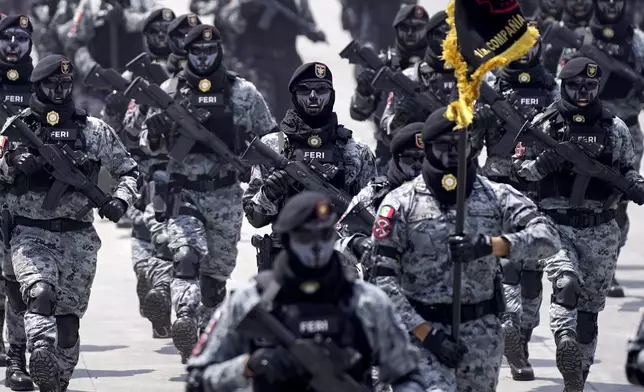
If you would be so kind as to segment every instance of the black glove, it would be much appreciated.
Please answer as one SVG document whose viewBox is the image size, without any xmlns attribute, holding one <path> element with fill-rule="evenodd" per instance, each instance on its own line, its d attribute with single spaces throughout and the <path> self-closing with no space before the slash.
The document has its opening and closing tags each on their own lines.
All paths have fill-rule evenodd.
<svg viewBox="0 0 644 392">
<path fill-rule="evenodd" d="M 115 223 L 119 221 L 125 214 L 127 209 L 127 204 L 122 200 L 118 198 L 113 198 L 101 208 L 100 207 L 99 214 L 100 218 L 106 218 Z"/>
<path fill-rule="evenodd" d="M 156 113 L 144 121 L 147 127 L 149 136 L 155 137 L 159 137 L 164 134 L 174 126 L 174 122 L 166 115 L 163 113 Z"/>
<path fill-rule="evenodd" d="M 556 172 L 560 171 L 563 167 L 565 160 L 558 155 L 554 150 L 550 149 L 546 149 L 537 156 L 536 162 L 537 168 L 545 175 Z"/>
<path fill-rule="evenodd" d="M 290 185 L 287 173 L 283 170 L 277 170 L 268 177 L 264 183 L 263 188 L 264 193 L 269 200 L 275 201 L 286 195 L 289 189 Z"/>
<path fill-rule="evenodd" d="M 412 119 L 417 117 L 421 117 L 425 109 L 419 104 L 417 102 L 414 97 L 407 94 L 404 94 L 397 100 L 395 108 L 396 116 L 401 119 L 405 119 L 404 121 L 408 122 Z"/>
<path fill-rule="evenodd" d="M 113 92 L 108 95 L 105 99 L 105 113 L 109 115 L 124 115 L 126 112 L 130 103 L 130 99 L 126 97 L 121 93 L 117 92 Z"/>
<path fill-rule="evenodd" d="M 359 258 L 361 258 L 365 252 L 372 248 L 372 244 L 370 238 L 361 236 L 356 236 L 351 240 L 350 245 L 352 252 Z"/>
<path fill-rule="evenodd" d="M 253 353 L 247 361 L 247 368 L 251 370 L 254 377 L 264 377 L 270 383 L 285 381 L 298 376 L 298 369 L 291 359 L 290 354 L 282 347 L 274 348 L 261 348 Z"/>
<path fill-rule="evenodd" d="M 491 129 L 495 128 L 498 124 L 496 115 L 488 105 L 483 105 L 478 108 L 475 114 L 473 122 L 473 128 L 478 130 Z"/>
<path fill-rule="evenodd" d="M 462 360 L 464 356 L 468 351 L 462 342 L 456 342 L 452 336 L 446 335 L 443 331 L 432 328 L 429 334 L 425 338 L 422 343 L 424 347 L 437 357 L 438 360 L 446 366 L 450 368 L 456 368 Z"/>
<path fill-rule="evenodd" d="M 627 195 L 630 200 L 639 205 L 644 205 L 644 182 L 637 181 L 637 180 L 632 182 Z"/>
<path fill-rule="evenodd" d="M 456 235 L 450 236 L 448 240 L 451 257 L 452 262 L 460 262 L 464 263 L 476 260 L 482 257 L 492 254 L 492 250 L 491 237 L 481 234 L 474 237 L 467 235 L 460 236 Z"/>
<path fill-rule="evenodd" d="M 14 167 L 18 170 L 26 175 L 29 175 L 39 170 L 41 166 L 36 156 L 28 152 L 20 152 L 14 151 L 9 157 L 9 161 L 10 165 Z"/>
<path fill-rule="evenodd" d="M 317 29 L 316 30 L 308 31 L 305 34 L 306 37 L 313 42 L 317 43 L 318 42 L 326 42 L 326 37 L 325 33 L 321 30 Z"/>
<path fill-rule="evenodd" d="M 375 71 L 369 68 L 364 68 L 357 76 L 356 80 L 357 84 L 356 90 L 360 95 L 365 96 L 370 96 L 374 94 L 375 90 L 371 84 L 376 74 Z"/>
</svg>

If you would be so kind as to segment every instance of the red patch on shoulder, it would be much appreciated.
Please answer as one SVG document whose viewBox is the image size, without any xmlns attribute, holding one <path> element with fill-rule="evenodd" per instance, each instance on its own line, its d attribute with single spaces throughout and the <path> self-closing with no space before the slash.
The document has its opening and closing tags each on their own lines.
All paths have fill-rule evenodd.
<svg viewBox="0 0 644 392">
<path fill-rule="evenodd" d="M 515 155 L 516 157 L 520 157 L 524 155 L 527 149 L 527 148 L 522 145 L 522 142 L 518 142 L 515 148 Z"/>
<path fill-rule="evenodd" d="M 135 100 L 130 100 L 130 102 L 128 106 L 128 109 L 126 110 L 130 111 L 134 110 L 134 109 L 136 106 Z"/>
<path fill-rule="evenodd" d="M 383 239 L 389 236 L 391 232 L 392 226 L 391 222 L 387 217 L 379 216 L 374 222 L 372 229 L 373 236 L 377 239 Z"/>
<path fill-rule="evenodd" d="M 391 105 L 393 104 L 394 96 L 393 92 L 389 92 L 387 99 L 387 105 Z"/>
<path fill-rule="evenodd" d="M 204 348 L 209 335 L 216 323 L 217 319 L 213 316 L 210 321 L 205 330 L 200 336 L 192 351 L 192 356 L 200 355 Z"/>
</svg>

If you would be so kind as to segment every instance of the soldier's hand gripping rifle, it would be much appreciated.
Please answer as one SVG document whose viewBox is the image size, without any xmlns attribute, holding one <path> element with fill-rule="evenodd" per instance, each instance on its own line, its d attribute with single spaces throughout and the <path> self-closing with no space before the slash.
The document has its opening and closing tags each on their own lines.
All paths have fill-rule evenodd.
<svg viewBox="0 0 644 392">
<path fill-rule="evenodd" d="M 20 118 L 14 117 L 11 122 L 1 133 L 6 134 L 15 129 L 16 135 L 38 151 L 38 158 L 44 168 L 55 180 L 44 199 L 42 208 L 49 211 L 54 211 L 63 195 L 70 187 L 84 195 L 89 200 L 88 204 L 77 213 L 75 217 L 79 221 L 94 208 L 101 208 L 111 200 L 111 195 L 104 193 L 99 186 L 84 174 L 78 167 L 87 161 L 87 156 L 82 152 L 73 150 L 67 145 L 60 146 L 43 142 Z M 0 104 L 0 122 L 5 123 L 16 112 L 5 104 Z"/>
<path fill-rule="evenodd" d="M 160 85 L 167 80 L 169 76 L 161 64 L 153 62 L 148 53 L 142 53 L 126 64 L 126 70 L 130 71 L 136 77 L 141 77 L 152 83 Z"/>
<path fill-rule="evenodd" d="M 305 161 L 290 161 L 262 142 L 257 136 L 249 144 L 241 159 L 253 165 L 261 165 L 279 170 L 284 170 L 293 181 L 308 190 L 323 193 L 331 200 L 331 204 L 339 211 L 345 212 L 353 198 L 342 190 L 336 188 L 329 182 L 332 176 L 316 159 Z M 364 206 L 358 204 L 342 222 L 355 223 L 359 230 L 369 234 L 375 218 Z"/>
<path fill-rule="evenodd" d="M 347 45 L 340 53 L 340 57 L 348 60 L 350 64 L 359 65 L 373 70 L 377 72 L 372 82 L 372 86 L 376 89 L 384 91 L 395 91 L 413 97 L 419 106 L 424 108 L 429 114 L 446 105 L 435 96 L 421 92 L 421 88 L 419 84 L 414 82 L 401 72 L 395 72 L 389 67 L 385 63 L 372 48 L 361 44 L 354 40 Z"/>
<path fill-rule="evenodd" d="M 192 107 L 187 107 L 176 101 L 157 85 L 150 83 L 138 76 L 130 85 L 124 93 L 125 96 L 135 100 L 138 104 L 143 104 L 162 109 L 166 116 L 175 123 L 180 136 L 168 154 L 173 160 L 182 161 L 188 155 L 196 143 L 201 143 L 226 162 L 231 164 L 242 173 L 249 168 L 237 155 L 230 151 L 227 145 L 217 136 L 204 127 L 201 123 L 202 119 L 200 115 L 196 113 Z"/>
<path fill-rule="evenodd" d="M 524 136 L 552 150 L 572 166 L 570 169 L 577 174 L 574 181 L 570 198 L 572 206 L 580 206 L 583 202 L 587 187 L 592 177 L 602 180 L 621 193 L 628 195 L 632 183 L 618 172 L 602 164 L 591 156 L 597 155 L 596 144 L 583 141 L 584 140 L 560 142 L 543 132 L 538 126 L 518 120 L 521 116 L 490 86 L 483 83 L 480 90 L 480 99 L 489 104 L 494 113 L 504 118 L 506 132 L 515 135 L 515 143 Z M 607 207 L 614 202 L 615 198 L 609 198 L 606 203 Z M 511 115 L 518 119 L 507 122 Z"/>
</svg>

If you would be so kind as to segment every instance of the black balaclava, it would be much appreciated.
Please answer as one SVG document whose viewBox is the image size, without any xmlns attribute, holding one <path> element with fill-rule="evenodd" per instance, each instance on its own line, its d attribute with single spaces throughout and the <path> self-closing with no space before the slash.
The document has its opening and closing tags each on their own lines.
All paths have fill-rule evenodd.
<svg viewBox="0 0 644 392">
<path fill-rule="evenodd" d="M 387 174 L 388 180 L 392 185 L 392 189 L 401 185 L 405 182 L 412 180 L 421 174 L 424 156 L 422 132 L 424 128 L 424 123 L 418 122 L 409 124 L 395 131 L 390 146 L 390 150 L 392 154 L 392 159 L 390 160 Z"/>
<path fill-rule="evenodd" d="M 591 32 L 598 40 L 614 44 L 621 47 L 626 52 L 620 53 L 609 53 L 620 58 L 626 58 L 630 53 L 630 46 L 626 43 L 631 41 L 634 31 L 632 15 L 627 12 L 628 6 L 626 0 L 593 0 L 594 15 L 590 23 Z"/>
<path fill-rule="evenodd" d="M 0 20 L 0 75 L 2 83 L 15 84 L 30 84 L 29 79 L 33 69 L 33 62 L 30 56 L 33 44 L 32 39 L 33 27 L 28 17 L 24 15 L 11 15 Z"/>
<path fill-rule="evenodd" d="M 564 0 L 539 0 L 539 8 L 537 12 L 537 18 L 540 20 L 561 20 L 564 9 Z"/>
<path fill-rule="evenodd" d="M 189 13 L 179 16 L 171 22 L 168 28 L 169 47 L 172 53 L 168 57 L 168 68 L 169 72 L 174 74 L 181 69 L 186 59 L 187 53 L 184 48 L 185 44 L 185 38 L 188 32 L 194 27 L 203 24 L 196 14 Z"/>
<path fill-rule="evenodd" d="M 171 53 L 169 42 L 168 32 L 170 24 L 176 17 L 173 11 L 168 8 L 162 8 L 154 11 L 149 15 L 144 24 L 143 31 L 142 29 L 146 51 L 153 57 L 166 59 Z"/>
<path fill-rule="evenodd" d="M 571 60 L 563 67 L 559 75 L 561 82 L 561 98 L 558 102 L 559 111 L 566 120 L 576 123 L 593 123 L 602 114 L 602 106 L 598 98 L 600 90 L 601 84 L 602 71 L 598 64 L 589 58 L 579 57 Z"/>
<path fill-rule="evenodd" d="M 296 69 L 289 83 L 289 89 L 293 106 L 296 113 L 308 126 L 314 129 L 321 128 L 328 124 L 335 117 L 333 114 L 333 108 L 335 100 L 335 91 L 333 88 L 333 80 L 331 71 L 325 64 L 317 62 L 310 62 L 302 65 Z"/>
<path fill-rule="evenodd" d="M 72 93 L 74 81 L 73 72 L 73 66 L 70 60 L 61 55 L 50 55 L 38 62 L 31 75 L 30 80 L 34 87 L 34 93 L 31 98 L 30 102 L 30 106 L 33 112 L 38 116 L 40 121 L 50 126 L 54 126 L 68 122 L 75 112 L 75 107 L 72 98 Z"/>
<path fill-rule="evenodd" d="M 554 77 L 548 73 L 541 62 L 542 42 L 540 37 L 531 49 L 520 59 L 512 62 L 507 66 L 502 68 L 499 72 L 499 80 L 514 86 L 529 87 L 547 87 L 552 88 L 556 84 Z"/>
<path fill-rule="evenodd" d="M 564 11 L 562 17 L 564 24 L 571 29 L 575 29 L 579 27 L 584 27 L 588 25 L 593 15 L 593 0 L 564 0 Z"/>
<path fill-rule="evenodd" d="M 425 122 L 422 134 L 423 138 L 425 157 L 422 174 L 426 184 L 441 205 L 446 206 L 452 206 L 456 204 L 456 191 L 458 179 L 458 145 L 461 131 L 454 131 L 455 123 L 445 118 L 446 107 L 433 112 Z M 476 164 L 471 144 L 468 140 L 466 193 L 468 197 L 471 193 L 476 176 Z M 449 137 L 449 141 L 441 140 L 445 137 Z"/>
<path fill-rule="evenodd" d="M 396 31 L 396 47 L 404 64 L 408 64 L 413 57 L 423 58 L 427 45 L 427 41 L 426 37 L 429 23 L 429 17 L 424 7 L 417 5 L 405 5 L 399 11 L 394 19 L 393 26 Z"/>
<path fill-rule="evenodd" d="M 449 26 L 446 21 L 447 15 L 445 11 L 439 11 L 430 18 L 427 36 L 427 42 L 428 42 L 425 54 L 424 59 L 432 68 L 438 71 L 444 70 L 445 65 L 444 61 L 440 58 L 442 54 L 442 44 L 446 37 L 449 30 Z"/>
</svg>

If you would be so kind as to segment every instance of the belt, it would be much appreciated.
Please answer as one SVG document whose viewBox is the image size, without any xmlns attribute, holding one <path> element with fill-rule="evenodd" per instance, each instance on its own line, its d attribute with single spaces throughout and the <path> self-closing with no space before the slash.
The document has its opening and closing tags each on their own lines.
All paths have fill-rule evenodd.
<svg viewBox="0 0 644 392">
<path fill-rule="evenodd" d="M 232 185 L 238 182 L 237 174 L 233 172 L 229 172 L 225 177 L 214 178 L 204 175 L 197 176 L 195 180 L 187 176 L 176 174 L 171 174 L 171 182 L 176 182 L 182 188 L 199 192 L 204 192 L 211 191 Z"/>
<path fill-rule="evenodd" d="M 572 210 L 568 213 L 561 213 L 551 210 L 544 210 L 544 215 L 545 214 L 553 219 L 555 223 L 580 229 L 598 226 L 605 223 L 609 222 L 615 218 L 616 213 L 614 209 L 612 209 L 597 213 L 590 211 L 576 210 Z"/>
<path fill-rule="evenodd" d="M 83 230 L 92 227 L 92 222 L 87 222 L 64 218 L 60 218 L 48 220 L 37 220 L 19 216 L 15 216 L 13 219 L 14 226 L 23 226 L 34 227 L 53 232 L 66 232 Z"/>
<path fill-rule="evenodd" d="M 449 325 L 453 324 L 453 308 L 452 304 L 442 304 L 430 305 L 408 298 L 408 300 L 417 313 L 425 320 L 429 322 L 436 322 Z M 495 300 L 493 298 L 474 304 L 467 304 L 461 305 L 461 321 L 464 323 L 482 318 L 488 315 L 498 313 Z"/>
<path fill-rule="evenodd" d="M 529 186 L 528 184 L 523 183 L 515 181 L 513 181 L 510 177 L 506 176 L 488 176 L 487 178 L 491 181 L 498 183 L 501 183 L 510 185 L 516 189 L 520 191 L 528 190 Z"/>
<path fill-rule="evenodd" d="M 622 120 L 624 121 L 624 122 L 629 128 L 636 125 L 639 125 L 639 121 L 638 116 L 633 116 Z"/>
</svg>

